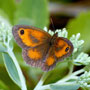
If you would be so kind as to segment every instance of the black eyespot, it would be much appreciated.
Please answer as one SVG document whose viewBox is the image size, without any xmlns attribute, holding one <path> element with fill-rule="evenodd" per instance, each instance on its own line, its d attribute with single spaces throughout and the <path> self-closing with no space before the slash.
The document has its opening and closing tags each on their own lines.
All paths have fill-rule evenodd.
<svg viewBox="0 0 90 90">
<path fill-rule="evenodd" d="M 68 47 L 65 49 L 66 53 L 69 49 L 69 47 Z"/>
<path fill-rule="evenodd" d="M 24 34 L 24 30 L 20 30 L 20 34 L 23 35 Z"/>
</svg>

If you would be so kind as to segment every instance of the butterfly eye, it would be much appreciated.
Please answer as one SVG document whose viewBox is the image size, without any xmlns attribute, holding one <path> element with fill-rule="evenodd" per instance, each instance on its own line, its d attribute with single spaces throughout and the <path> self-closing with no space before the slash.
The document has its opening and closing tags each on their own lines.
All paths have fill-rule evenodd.
<svg viewBox="0 0 90 90">
<path fill-rule="evenodd" d="M 69 51 L 69 47 L 68 46 L 65 50 L 67 53 Z"/>
<path fill-rule="evenodd" d="M 24 34 L 24 30 L 20 30 L 20 34 L 23 35 Z"/>
</svg>

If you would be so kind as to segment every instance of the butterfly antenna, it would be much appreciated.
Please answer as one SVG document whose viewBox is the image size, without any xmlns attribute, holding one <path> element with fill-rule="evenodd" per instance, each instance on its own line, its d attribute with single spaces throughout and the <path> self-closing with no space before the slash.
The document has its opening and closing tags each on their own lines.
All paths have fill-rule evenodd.
<svg viewBox="0 0 90 90">
<path fill-rule="evenodd" d="M 55 31 L 54 23 L 53 22 L 52 18 L 50 18 L 51 23 L 54 30 Z"/>
</svg>

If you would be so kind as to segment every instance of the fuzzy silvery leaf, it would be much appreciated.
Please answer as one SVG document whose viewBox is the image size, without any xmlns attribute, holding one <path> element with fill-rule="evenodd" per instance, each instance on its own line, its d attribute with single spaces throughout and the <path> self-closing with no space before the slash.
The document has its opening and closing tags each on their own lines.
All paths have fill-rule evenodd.
<svg viewBox="0 0 90 90">
<path fill-rule="evenodd" d="M 24 77 L 19 65 L 15 56 L 13 52 L 12 36 L 12 27 L 9 22 L 9 21 L 0 16 L 0 52 L 4 52 L 2 53 L 5 66 L 8 73 L 10 77 L 13 81 L 14 82 L 23 90 L 27 90 Z"/>
</svg>

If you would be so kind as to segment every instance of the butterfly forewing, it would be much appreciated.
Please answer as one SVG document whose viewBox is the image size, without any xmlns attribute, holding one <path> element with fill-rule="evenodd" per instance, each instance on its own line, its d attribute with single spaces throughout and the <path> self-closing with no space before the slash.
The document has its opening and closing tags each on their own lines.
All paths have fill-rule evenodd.
<svg viewBox="0 0 90 90">
<path fill-rule="evenodd" d="M 44 31 L 34 27 L 23 25 L 17 25 L 15 26 L 14 26 L 12 30 L 13 34 L 14 37 L 19 46 L 24 49 L 25 48 L 29 47 L 29 48 L 38 46 L 39 45 L 43 44 L 48 42 L 48 39 L 52 38 L 51 37 L 48 33 Z"/>
<path fill-rule="evenodd" d="M 67 57 L 68 56 L 70 56 L 73 50 L 73 46 L 71 42 L 67 39 L 62 37 L 58 37 L 56 40 L 54 46 L 55 44 L 55 55 L 57 59 L 57 60 L 61 60 Z"/>
</svg>

